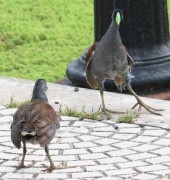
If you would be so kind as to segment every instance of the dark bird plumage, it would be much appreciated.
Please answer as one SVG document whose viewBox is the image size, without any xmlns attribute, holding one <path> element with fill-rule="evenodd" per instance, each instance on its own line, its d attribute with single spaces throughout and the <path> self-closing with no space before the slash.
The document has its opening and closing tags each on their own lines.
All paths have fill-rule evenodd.
<svg viewBox="0 0 170 180">
<path fill-rule="evenodd" d="M 11 139 L 13 143 L 17 148 L 21 148 L 21 141 L 23 144 L 23 155 L 22 160 L 19 166 L 19 168 L 25 167 L 24 166 L 24 160 L 26 153 L 26 143 L 29 142 L 33 144 L 38 144 L 42 147 L 45 147 L 45 151 L 50 162 L 50 167 L 47 169 L 50 170 L 56 169 L 53 163 L 49 154 L 48 145 L 50 142 L 54 137 L 57 129 L 60 128 L 60 117 L 55 111 L 52 106 L 48 104 L 48 101 L 46 93 L 47 89 L 46 81 L 42 79 L 38 79 L 40 80 L 37 80 L 34 86 L 32 97 L 31 101 L 19 107 L 17 111 L 15 113 L 13 117 L 13 121 L 11 125 Z"/>
<path fill-rule="evenodd" d="M 142 101 L 136 94 L 133 90 L 130 84 L 130 75 L 132 67 L 134 63 L 133 59 L 132 58 L 128 53 L 125 47 L 123 46 L 119 32 L 119 25 L 123 19 L 123 12 L 119 9 L 117 9 L 113 11 L 111 24 L 107 31 L 102 38 L 98 43 L 94 43 L 90 49 L 88 50 L 86 58 L 86 64 L 85 68 L 86 76 L 87 81 L 90 87 L 94 89 L 99 89 L 100 91 L 101 96 L 102 100 L 102 108 L 104 112 L 109 111 L 105 106 L 103 94 L 103 84 L 106 79 L 110 79 L 114 81 L 117 87 L 121 90 L 126 87 L 127 87 L 130 92 L 134 95 L 137 100 L 137 104 L 134 107 L 139 104 L 139 108 L 138 113 L 141 108 L 141 106 L 142 106 L 150 112 L 154 114 L 160 115 L 159 113 L 152 111 L 157 109 L 152 108 L 142 102 Z"/>
</svg>

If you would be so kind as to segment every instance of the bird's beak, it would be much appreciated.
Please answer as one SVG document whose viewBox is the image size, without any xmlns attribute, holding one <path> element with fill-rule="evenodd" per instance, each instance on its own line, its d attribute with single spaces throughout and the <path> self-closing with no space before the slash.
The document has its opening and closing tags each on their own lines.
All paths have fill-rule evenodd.
<svg viewBox="0 0 170 180">
<path fill-rule="evenodd" d="M 121 16 L 119 12 L 116 14 L 116 18 L 115 19 L 117 24 L 119 25 L 121 21 Z"/>
</svg>

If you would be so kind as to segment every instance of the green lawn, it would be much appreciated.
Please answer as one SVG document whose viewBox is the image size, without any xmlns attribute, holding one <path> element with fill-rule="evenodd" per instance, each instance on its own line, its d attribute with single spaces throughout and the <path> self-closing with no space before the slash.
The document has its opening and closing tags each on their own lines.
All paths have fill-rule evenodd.
<svg viewBox="0 0 170 180">
<path fill-rule="evenodd" d="M 69 61 L 71 61 L 80 56 L 83 52 L 93 41 L 93 0 L 73 0 L 75 1 L 67 0 L 0 0 L 0 67 L 0 76 L 6 76 L 30 79 L 44 78 L 49 81 L 53 82 L 64 77 L 66 68 Z"/>
<path fill-rule="evenodd" d="M 0 67 L 0 76 L 5 76 L 23 78 L 35 80 L 39 78 L 44 78 L 48 81 L 53 82 L 62 78 L 65 77 L 65 72 L 68 62 L 73 60 L 80 56 L 84 51 L 93 41 L 93 34 L 94 30 L 93 21 L 93 0 L 0 0 Z M 168 0 L 169 6 L 170 8 L 170 3 Z"/>
</svg>

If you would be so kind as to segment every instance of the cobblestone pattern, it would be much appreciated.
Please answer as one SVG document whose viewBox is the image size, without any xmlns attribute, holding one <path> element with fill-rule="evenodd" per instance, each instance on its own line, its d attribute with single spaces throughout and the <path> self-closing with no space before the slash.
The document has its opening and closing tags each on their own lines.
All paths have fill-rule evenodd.
<svg viewBox="0 0 170 180">
<path fill-rule="evenodd" d="M 44 149 L 36 145 L 27 144 L 28 152 L 26 156 L 25 164 L 31 166 L 23 169 L 15 169 L 21 159 L 22 149 L 15 148 L 10 139 L 10 126 L 12 119 L 11 114 L 15 113 L 15 109 L 4 109 L 1 106 L 0 115 L 0 179 L 45 179 L 70 180 L 68 179 L 77 180 L 90 180 L 94 179 L 105 180 L 119 180 L 123 179 L 136 180 L 145 180 L 170 179 L 170 132 L 159 128 L 146 126 L 142 128 L 137 125 L 129 124 L 117 124 L 118 129 L 115 129 L 114 124 L 110 121 L 105 121 L 99 122 L 91 120 L 87 120 L 79 121 L 75 118 L 63 116 L 61 123 L 61 128 L 57 133 L 50 145 L 50 153 L 55 163 L 66 162 L 68 167 L 67 169 L 54 170 L 53 173 L 48 173 L 42 172 L 43 168 L 42 164 L 50 165 L 45 155 Z"/>
</svg>

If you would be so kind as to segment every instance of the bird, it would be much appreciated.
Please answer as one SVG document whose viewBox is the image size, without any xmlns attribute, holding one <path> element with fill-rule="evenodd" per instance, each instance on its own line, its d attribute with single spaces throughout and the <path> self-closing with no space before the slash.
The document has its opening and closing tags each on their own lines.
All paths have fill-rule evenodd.
<svg viewBox="0 0 170 180">
<path fill-rule="evenodd" d="M 18 169 L 26 167 L 24 163 L 25 156 L 27 152 L 26 143 L 38 144 L 42 147 L 44 147 L 45 151 L 46 154 L 50 163 L 50 166 L 45 169 L 45 171 L 52 171 L 57 168 L 54 164 L 49 153 L 49 149 L 48 146 L 50 142 L 54 137 L 56 132 L 56 130 L 60 128 L 60 124 L 61 118 L 55 111 L 52 106 L 48 104 L 48 99 L 46 93 L 47 89 L 47 85 L 45 80 L 43 79 L 38 79 L 35 83 L 33 90 L 32 97 L 30 101 L 20 106 L 15 113 L 13 117 L 13 121 L 11 125 L 11 140 L 14 145 L 19 149 L 21 148 L 21 141 L 23 144 L 23 152 L 22 159 L 18 167 L 17 166 Z"/>
<path fill-rule="evenodd" d="M 139 104 L 138 110 L 135 117 L 139 116 L 142 106 L 148 111 L 156 115 L 162 115 L 155 111 L 160 111 L 163 109 L 156 109 L 151 107 L 144 103 L 141 99 L 135 92 L 132 88 L 130 82 L 132 77 L 131 72 L 134 62 L 133 58 L 130 56 L 122 42 L 119 31 L 119 26 L 123 19 L 123 11 L 120 9 L 114 9 L 112 15 L 111 20 L 112 20 L 110 25 L 108 29 L 99 42 L 94 42 L 94 44 L 88 49 L 86 53 L 85 64 L 84 68 L 86 80 L 89 86 L 94 89 L 99 89 L 101 97 L 102 103 L 102 110 L 106 115 L 107 112 L 118 113 L 123 113 L 121 112 L 113 111 L 106 108 L 104 100 L 104 81 L 107 79 L 113 80 L 118 89 L 122 91 L 123 89 L 127 88 L 132 95 L 136 98 L 137 102 L 132 108 L 133 110 Z"/>
</svg>

